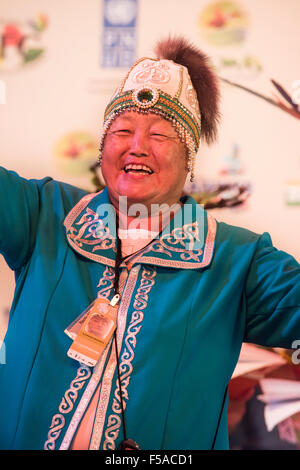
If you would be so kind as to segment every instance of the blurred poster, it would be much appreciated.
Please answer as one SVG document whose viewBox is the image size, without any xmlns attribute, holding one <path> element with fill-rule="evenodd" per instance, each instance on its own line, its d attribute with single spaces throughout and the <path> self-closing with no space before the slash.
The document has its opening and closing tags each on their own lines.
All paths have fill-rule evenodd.
<svg viewBox="0 0 300 470">
<path fill-rule="evenodd" d="M 44 13 L 39 13 L 34 17 L 23 21 L 0 19 L 0 72 L 5 71 L 17 70 L 21 67 L 33 62 L 44 55 L 45 49 L 43 42 L 43 34 L 48 25 L 49 21 L 48 16 Z"/>
<path fill-rule="evenodd" d="M 212 178 L 203 176 L 196 181 L 192 183 L 187 182 L 184 188 L 185 194 L 191 194 L 194 198 L 200 204 L 206 209 L 211 209 L 232 208 L 247 209 L 247 202 L 251 194 L 251 185 L 247 177 L 244 163 L 240 155 L 240 147 L 237 143 L 233 143 L 231 150 L 222 157 L 219 165 L 219 169 L 216 177 Z"/>
<path fill-rule="evenodd" d="M 243 43 L 246 38 L 249 25 L 249 21 L 248 14 L 239 2 L 230 0 L 219 0 L 210 3 L 202 9 L 199 19 L 199 26 L 203 39 L 208 43 L 215 46 L 224 46 Z"/>
<path fill-rule="evenodd" d="M 103 0 L 103 30 L 102 53 L 102 67 L 111 68 L 122 67 L 126 68 L 132 65 L 136 57 L 136 37 L 137 15 L 137 0 Z"/>
</svg>

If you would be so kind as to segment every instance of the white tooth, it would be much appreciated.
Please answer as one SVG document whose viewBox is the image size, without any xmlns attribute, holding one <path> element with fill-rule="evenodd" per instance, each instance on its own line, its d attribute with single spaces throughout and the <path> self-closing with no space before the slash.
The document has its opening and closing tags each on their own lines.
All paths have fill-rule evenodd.
<svg viewBox="0 0 300 470">
<path fill-rule="evenodd" d="M 128 164 L 125 166 L 125 170 L 127 170 L 127 171 L 131 169 L 136 170 L 142 170 L 148 173 L 152 173 L 152 170 L 148 166 L 139 164 Z"/>
</svg>

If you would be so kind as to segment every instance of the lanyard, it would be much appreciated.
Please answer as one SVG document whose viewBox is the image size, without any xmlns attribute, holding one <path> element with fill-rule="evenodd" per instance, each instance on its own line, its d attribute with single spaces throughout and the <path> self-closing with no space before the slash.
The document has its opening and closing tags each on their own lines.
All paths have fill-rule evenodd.
<svg viewBox="0 0 300 470">
<path fill-rule="evenodd" d="M 120 368 L 119 353 L 117 343 L 117 329 L 116 327 L 114 334 L 115 351 L 116 355 L 117 367 L 118 382 L 119 386 L 121 407 L 122 421 L 123 432 L 124 438 L 119 447 L 120 450 L 140 450 L 140 448 L 136 442 L 131 439 L 127 439 L 127 432 L 124 407 L 123 400 L 122 388 L 121 383 Z M 114 270 L 115 275 L 113 287 L 114 291 L 114 295 L 118 300 L 120 297 L 119 288 L 120 270 L 120 266 L 124 260 L 126 260 L 130 255 L 122 258 L 122 253 L 121 240 L 118 234 L 118 229 L 117 227 L 116 252 L 116 256 Z"/>
<path fill-rule="evenodd" d="M 139 446 L 136 442 L 131 439 L 127 439 L 127 432 L 123 399 L 121 381 L 120 372 L 119 355 L 117 343 L 117 327 L 114 333 L 115 348 L 117 364 L 118 384 L 119 384 L 121 407 L 122 420 L 123 432 L 124 438 L 119 447 L 120 450 L 140 450 Z M 113 287 L 114 291 L 114 296 L 120 298 L 119 287 L 120 271 L 120 267 L 123 261 L 133 255 L 129 255 L 123 258 L 122 257 L 122 251 L 121 240 L 118 234 L 118 227 L 117 229 L 116 250 L 116 254 L 114 270 L 114 274 L 115 274 Z M 211 448 L 211 450 L 214 450 L 216 440 L 222 416 L 228 389 L 228 386 L 226 386 L 221 408 L 218 419 L 218 421 Z"/>
</svg>

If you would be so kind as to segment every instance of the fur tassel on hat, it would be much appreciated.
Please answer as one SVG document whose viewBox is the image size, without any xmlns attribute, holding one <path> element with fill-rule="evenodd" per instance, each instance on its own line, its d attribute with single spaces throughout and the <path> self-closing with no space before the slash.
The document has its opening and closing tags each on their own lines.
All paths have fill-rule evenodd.
<svg viewBox="0 0 300 470">
<path fill-rule="evenodd" d="M 168 38 L 157 43 L 155 50 L 158 59 L 164 59 L 171 60 L 176 63 L 185 66 L 188 70 L 192 83 L 197 95 L 201 114 L 201 135 L 208 144 L 212 143 L 216 140 L 218 124 L 220 119 L 219 104 L 220 94 L 219 90 L 218 79 L 209 62 L 209 58 L 202 52 L 184 38 L 180 37 Z"/>
</svg>

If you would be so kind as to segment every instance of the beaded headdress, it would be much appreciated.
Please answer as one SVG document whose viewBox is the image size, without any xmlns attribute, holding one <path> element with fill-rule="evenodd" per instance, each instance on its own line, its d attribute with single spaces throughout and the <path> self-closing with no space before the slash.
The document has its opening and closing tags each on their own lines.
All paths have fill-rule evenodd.
<svg viewBox="0 0 300 470">
<path fill-rule="evenodd" d="M 142 57 L 135 62 L 129 70 L 117 91 L 113 96 L 105 110 L 103 130 L 100 142 L 100 164 L 106 134 L 114 119 L 122 113 L 131 110 L 142 113 L 154 113 L 160 115 L 165 119 L 171 122 L 178 134 L 180 139 L 186 146 L 188 150 L 188 169 L 191 173 L 191 181 L 194 177 L 194 171 L 195 157 L 199 147 L 200 137 L 204 137 L 207 143 L 214 141 L 216 136 L 217 121 L 219 117 L 218 108 L 218 101 L 219 95 L 216 77 L 208 63 L 208 58 L 183 38 L 162 40 L 156 47 L 157 58 Z"/>
</svg>

